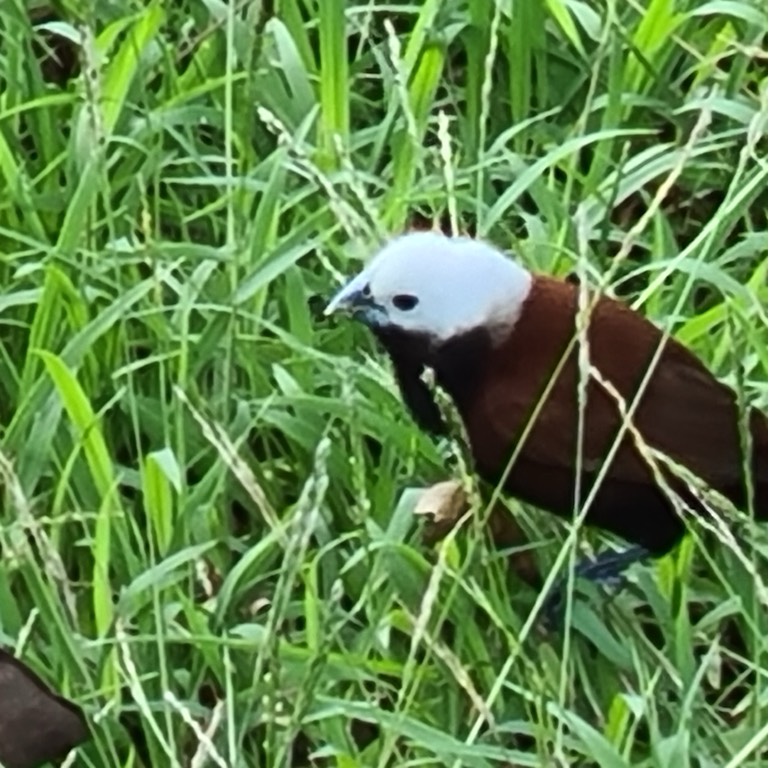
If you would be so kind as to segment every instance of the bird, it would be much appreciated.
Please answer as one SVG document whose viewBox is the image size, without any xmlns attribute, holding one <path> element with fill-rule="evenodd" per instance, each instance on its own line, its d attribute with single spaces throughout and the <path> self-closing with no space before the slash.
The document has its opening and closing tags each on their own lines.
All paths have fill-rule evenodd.
<svg viewBox="0 0 769 768">
<path fill-rule="evenodd" d="M 0 649 L 0 764 L 9 768 L 34 768 L 50 761 L 62 761 L 69 751 L 91 738 L 82 710 L 76 704 L 52 691 L 28 666 L 4 649 Z"/>
<path fill-rule="evenodd" d="M 744 511 L 748 505 L 748 488 L 752 490 L 754 518 L 767 519 L 767 416 L 757 407 L 748 408 L 747 427 L 740 427 L 741 411 L 735 391 L 717 379 L 692 351 L 621 300 L 598 291 L 583 332 L 591 372 L 580 395 L 580 345 L 576 323 L 580 306 L 580 281 L 559 278 L 527 269 L 520 261 L 485 239 L 429 230 L 409 230 L 389 238 L 358 273 L 337 291 L 324 310 L 325 316 L 342 312 L 367 326 L 391 360 L 394 377 L 405 406 L 418 427 L 434 437 L 447 436 L 449 427 L 423 374 L 429 367 L 436 383 L 451 399 L 464 429 L 475 474 L 518 500 L 568 520 L 592 494 L 583 523 L 623 539 L 628 547 L 618 552 L 612 549 L 579 562 L 575 573 L 601 583 L 615 583 L 632 563 L 663 557 L 675 548 L 689 529 L 670 493 L 671 489 L 701 518 L 709 514 L 700 497 L 665 460 L 650 461 L 650 456 L 667 457 Z M 627 415 L 660 345 L 661 350 L 629 419 Z M 749 432 L 750 455 L 744 458 L 742 430 Z M 613 455 L 608 455 L 615 440 L 619 442 Z"/>
</svg>

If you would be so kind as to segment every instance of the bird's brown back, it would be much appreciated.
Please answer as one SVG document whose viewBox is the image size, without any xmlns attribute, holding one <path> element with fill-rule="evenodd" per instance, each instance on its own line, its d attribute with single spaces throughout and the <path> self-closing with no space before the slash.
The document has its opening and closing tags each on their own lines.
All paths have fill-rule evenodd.
<svg viewBox="0 0 769 768">
<path fill-rule="evenodd" d="M 464 417 L 478 467 L 487 477 L 499 474 L 507 463 L 510 452 L 575 333 L 579 287 L 550 278 L 537 275 L 518 321 L 506 341 L 494 350 L 477 389 L 478 395 L 465 409 Z M 647 384 L 632 422 L 649 445 L 690 469 L 711 486 L 736 501 L 744 485 L 738 409 L 734 392 L 717 380 L 693 353 L 669 337 Z M 646 373 L 663 335 L 656 326 L 620 302 L 603 296 L 591 313 L 587 335 L 589 361 L 630 405 Z M 544 470 L 549 467 L 573 470 L 576 465 L 579 404 L 578 351 L 575 343 L 521 450 L 521 458 Z M 583 468 L 592 472 L 601 466 L 623 420 L 618 403 L 592 378 L 587 385 L 584 417 Z M 647 461 L 642 458 L 630 437 L 625 437 L 608 473 L 611 479 L 632 484 L 653 482 Z M 750 426 L 754 444 L 752 459 L 759 502 L 766 506 L 766 416 L 753 409 Z"/>
</svg>

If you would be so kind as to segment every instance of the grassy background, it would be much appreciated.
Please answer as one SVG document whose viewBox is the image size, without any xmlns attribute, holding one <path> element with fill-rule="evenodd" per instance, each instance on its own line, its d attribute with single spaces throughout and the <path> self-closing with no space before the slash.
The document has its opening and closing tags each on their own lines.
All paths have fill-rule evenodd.
<svg viewBox="0 0 769 768">
<path fill-rule="evenodd" d="M 735 522 L 736 544 L 705 549 L 696 537 L 653 567 L 634 569 L 632 588 L 610 601 L 593 589 L 574 603 L 567 631 L 544 633 L 534 623 L 535 595 L 472 523 L 434 548 L 424 544 L 412 513 L 416 489 L 448 476 L 443 448 L 418 434 L 401 406 L 388 368 L 363 329 L 319 318 L 316 305 L 357 268 L 379 239 L 422 217 L 491 237 L 533 268 L 562 276 L 573 271 L 623 297 L 689 345 L 745 399 L 765 408 L 767 392 L 767 70 L 765 6 L 745 0 L 537 0 L 355 4 L 334 0 L 124 2 L 63 0 L 52 5 L 4 0 L 0 31 L 0 471 L 2 482 L 0 640 L 86 709 L 95 735 L 74 763 L 86 766 L 694 766 L 712 768 L 766 765 L 767 709 L 766 531 Z M 570 557 L 567 525 L 510 501 L 545 575 Z M 591 531 L 580 535 L 581 550 L 603 541 Z"/>
</svg>

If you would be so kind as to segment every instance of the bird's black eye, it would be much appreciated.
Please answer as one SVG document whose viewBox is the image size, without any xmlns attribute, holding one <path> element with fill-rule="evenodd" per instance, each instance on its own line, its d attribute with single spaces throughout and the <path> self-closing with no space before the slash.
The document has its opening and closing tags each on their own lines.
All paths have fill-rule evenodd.
<svg viewBox="0 0 769 768">
<path fill-rule="evenodd" d="M 416 296 L 407 294 L 400 294 L 394 296 L 392 300 L 393 305 L 398 309 L 402 311 L 408 311 L 417 306 L 419 300 Z"/>
<path fill-rule="evenodd" d="M 371 288 L 369 283 L 367 283 L 363 288 L 361 292 L 362 295 L 367 298 L 371 296 Z"/>
</svg>

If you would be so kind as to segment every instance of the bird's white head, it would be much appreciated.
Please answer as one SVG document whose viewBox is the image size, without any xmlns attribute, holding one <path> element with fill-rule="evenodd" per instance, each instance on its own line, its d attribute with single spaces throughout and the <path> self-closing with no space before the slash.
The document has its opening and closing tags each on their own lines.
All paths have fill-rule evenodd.
<svg viewBox="0 0 769 768">
<path fill-rule="evenodd" d="M 325 315 L 343 309 L 373 328 L 394 327 L 410 333 L 423 334 L 438 342 L 442 342 L 484 325 L 494 334 L 511 329 L 519 315 L 532 283 L 532 274 L 485 241 L 462 236 L 452 237 L 433 231 L 413 231 L 392 239 L 378 252 L 367 266 L 337 293 L 325 309 Z"/>
</svg>

